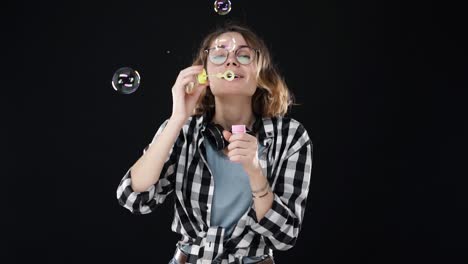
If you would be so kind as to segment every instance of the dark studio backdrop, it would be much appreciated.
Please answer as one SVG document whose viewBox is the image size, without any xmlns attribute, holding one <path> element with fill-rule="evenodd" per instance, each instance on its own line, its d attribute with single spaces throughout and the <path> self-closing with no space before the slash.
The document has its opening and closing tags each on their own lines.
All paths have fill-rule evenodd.
<svg viewBox="0 0 468 264">
<path fill-rule="evenodd" d="M 173 254 L 178 236 L 170 230 L 173 213 L 170 199 L 154 213 L 142 216 L 133 215 L 116 202 L 116 188 L 127 169 L 138 159 L 161 123 L 170 116 L 172 108 L 171 88 L 180 70 L 189 66 L 202 37 L 218 23 L 234 18 L 250 26 L 266 41 L 280 70 L 299 104 L 289 114 L 305 126 L 314 143 L 312 178 L 303 227 L 295 247 L 288 251 L 275 253 L 277 263 L 466 263 L 466 196 L 463 167 L 466 157 L 461 144 L 466 133 L 466 117 L 463 113 L 467 83 L 466 43 L 464 39 L 466 20 L 460 7 L 429 2 L 415 3 L 392 1 L 348 1 L 341 3 L 330 1 L 232 1 L 232 10 L 227 16 L 218 16 L 213 10 L 213 1 L 194 1 L 146 1 L 53 3 L 49 2 L 14 2 L 6 10 L 8 42 L 13 47 L 4 54 L 14 59 L 12 100 L 5 100 L 8 138 L 7 178 L 14 181 L 2 188 L 9 198 L 3 199 L 8 217 L 6 263 L 167 263 Z M 115 92 L 111 85 L 112 74 L 124 65 L 139 70 L 142 84 L 134 94 L 124 95 Z"/>
</svg>

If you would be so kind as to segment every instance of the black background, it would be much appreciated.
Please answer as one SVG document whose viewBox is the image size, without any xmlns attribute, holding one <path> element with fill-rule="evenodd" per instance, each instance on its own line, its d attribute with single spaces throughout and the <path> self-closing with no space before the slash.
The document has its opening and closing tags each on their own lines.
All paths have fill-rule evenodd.
<svg viewBox="0 0 468 264">
<path fill-rule="evenodd" d="M 16 1 L 5 6 L 4 55 L 9 78 L 8 99 L 3 102 L 6 123 L 8 156 L 4 178 L 3 193 L 8 195 L 3 200 L 8 221 L 6 228 L 8 263 L 167 263 L 173 253 L 178 236 L 169 229 L 174 211 L 168 202 L 151 215 L 136 216 L 117 204 L 115 191 L 126 170 L 136 161 L 160 125 L 171 113 L 171 88 L 179 71 L 188 66 L 201 39 L 216 24 L 229 19 L 236 19 L 251 26 L 267 43 L 281 72 L 300 106 L 294 107 L 290 115 L 304 124 L 314 144 L 312 180 L 303 227 L 295 248 L 274 254 L 278 263 L 466 263 L 467 201 L 464 166 L 467 157 L 463 146 L 467 125 L 464 106 L 468 77 L 465 9 L 453 3 L 390 1 L 303 1 L 233 1 L 231 12 L 223 17 L 213 12 L 212 1 L 128 1 L 103 3 L 78 1 L 64 3 Z M 142 77 L 140 88 L 130 96 L 116 93 L 110 84 L 114 71 L 125 66 L 138 70 Z"/>
</svg>

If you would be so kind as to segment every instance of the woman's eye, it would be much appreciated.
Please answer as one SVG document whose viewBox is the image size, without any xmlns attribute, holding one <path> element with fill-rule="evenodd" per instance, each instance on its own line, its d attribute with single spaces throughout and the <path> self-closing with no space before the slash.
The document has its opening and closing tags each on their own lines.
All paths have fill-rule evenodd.
<svg viewBox="0 0 468 264">
<path fill-rule="evenodd" d="M 213 55 L 215 56 L 211 56 L 210 59 L 213 63 L 218 64 L 220 64 L 224 62 L 226 58 L 225 56 L 221 55 Z"/>
<path fill-rule="evenodd" d="M 246 55 L 241 55 L 237 57 L 238 61 L 243 64 L 246 64 L 250 62 L 251 58 L 250 56 Z"/>
</svg>

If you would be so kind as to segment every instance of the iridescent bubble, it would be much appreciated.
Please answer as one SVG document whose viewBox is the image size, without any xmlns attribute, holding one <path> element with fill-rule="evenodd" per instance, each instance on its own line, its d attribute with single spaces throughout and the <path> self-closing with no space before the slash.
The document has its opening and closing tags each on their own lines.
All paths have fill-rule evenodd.
<svg viewBox="0 0 468 264">
<path fill-rule="evenodd" d="M 228 14 L 231 10 L 231 2 L 228 0 L 215 0 L 214 4 L 214 8 L 215 12 L 216 12 L 220 15 L 224 15 Z"/>
<path fill-rule="evenodd" d="M 115 90 L 123 94 L 130 94 L 136 91 L 138 88 L 140 84 L 140 76 L 138 72 L 129 67 L 122 67 L 117 70 L 114 74 L 112 80 L 112 85 Z"/>
<path fill-rule="evenodd" d="M 234 51 L 236 47 L 236 42 L 235 38 L 232 37 L 231 39 L 227 38 L 217 38 L 215 41 L 215 47 L 219 48 L 223 48 L 227 49 L 231 51 Z"/>
</svg>

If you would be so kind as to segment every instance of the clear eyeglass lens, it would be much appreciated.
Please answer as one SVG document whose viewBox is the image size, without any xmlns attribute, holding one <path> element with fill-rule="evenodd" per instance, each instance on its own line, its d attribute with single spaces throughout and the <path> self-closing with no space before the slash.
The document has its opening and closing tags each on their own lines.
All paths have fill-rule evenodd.
<svg viewBox="0 0 468 264">
<path fill-rule="evenodd" d="M 254 51 L 250 48 L 246 47 L 241 47 L 243 48 L 238 49 L 236 53 L 236 57 L 240 64 L 249 64 L 253 59 L 255 55 Z"/>
<path fill-rule="evenodd" d="M 255 56 L 255 51 L 252 49 L 248 47 L 242 47 L 236 51 L 236 57 L 238 62 L 245 65 L 251 63 Z M 209 58 L 212 63 L 219 65 L 224 63 L 227 59 L 229 52 L 229 51 L 223 48 L 219 48 L 217 49 L 211 49 L 209 52 Z"/>
<path fill-rule="evenodd" d="M 218 49 L 211 49 L 209 53 L 209 57 L 211 62 L 215 64 L 223 64 L 226 60 L 228 55 L 228 51 L 226 49 L 220 48 Z"/>
</svg>

